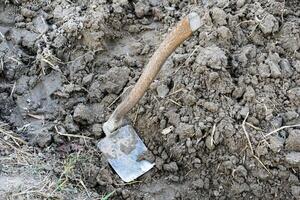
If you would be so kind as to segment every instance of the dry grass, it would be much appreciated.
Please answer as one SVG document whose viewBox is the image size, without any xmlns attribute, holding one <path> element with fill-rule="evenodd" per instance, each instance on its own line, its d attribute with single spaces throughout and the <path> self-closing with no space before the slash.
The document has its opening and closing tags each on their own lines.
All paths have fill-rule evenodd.
<svg viewBox="0 0 300 200">
<path fill-rule="evenodd" d="M 66 196 L 73 195 L 84 195 L 90 199 L 97 199 L 94 193 L 92 196 L 90 191 L 81 177 L 83 177 L 81 164 L 83 163 L 92 162 L 93 159 L 85 160 L 90 157 L 95 157 L 89 152 L 85 152 L 85 155 L 81 156 L 81 152 L 74 153 L 67 157 L 62 164 L 53 152 L 46 149 L 40 151 L 40 155 L 36 154 L 35 150 L 36 148 L 28 146 L 24 140 L 17 136 L 17 134 L 10 130 L 7 124 L 0 122 L 0 149 L 8 152 L 7 156 L 1 156 L 0 161 L 7 176 L 14 178 L 18 176 L 18 180 L 24 180 L 20 186 L 16 187 L 13 185 L 9 186 L 9 189 L 0 195 L 4 195 L 6 199 L 65 199 Z M 93 139 L 88 137 L 75 135 L 63 134 L 59 132 L 61 135 L 69 137 L 77 137 L 87 139 Z M 71 192 L 75 190 L 80 193 L 74 194 Z M 57 178 L 56 173 L 60 173 Z"/>
<path fill-rule="evenodd" d="M 295 124 L 297 125 L 291 125 L 283 126 L 274 130 L 270 132 L 265 135 L 264 136 L 264 137 L 268 137 L 273 134 L 278 132 L 284 129 L 298 127 L 300 127 L 300 124 Z"/>
<path fill-rule="evenodd" d="M 271 173 L 269 169 L 268 169 L 260 159 L 258 156 L 256 156 L 251 142 L 249 134 L 246 129 L 246 122 L 249 115 L 249 112 L 248 112 L 245 117 L 245 118 L 242 123 L 242 125 L 243 131 L 247 139 L 248 145 L 250 149 L 251 153 L 251 154 L 263 167 L 270 175 Z M 251 126 L 249 127 L 253 127 L 255 126 Z"/>
<path fill-rule="evenodd" d="M 57 126 L 55 126 L 55 129 L 56 133 L 62 136 L 71 137 L 75 138 L 90 139 L 95 139 L 87 136 L 80 135 L 70 134 L 63 133 L 58 130 Z"/>
<path fill-rule="evenodd" d="M 198 45 L 191 53 L 185 61 L 184 63 L 179 66 L 173 74 L 174 75 L 187 63 L 194 54 L 200 47 L 200 45 Z"/>
<path fill-rule="evenodd" d="M 249 112 L 248 112 L 244 120 L 243 121 L 242 126 L 243 130 L 248 142 L 248 144 L 252 154 L 254 154 L 254 152 L 251 141 L 250 142 L 250 138 L 245 126 L 247 118 L 248 118 Z"/>
</svg>

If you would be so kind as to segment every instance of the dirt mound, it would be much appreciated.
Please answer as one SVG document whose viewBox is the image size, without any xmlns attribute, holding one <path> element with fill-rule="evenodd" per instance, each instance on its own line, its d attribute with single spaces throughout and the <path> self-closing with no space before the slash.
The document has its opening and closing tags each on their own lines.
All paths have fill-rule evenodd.
<svg viewBox="0 0 300 200">
<path fill-rule="evenodd" d="M 300 128 L 300 6 L 298 0 L 228 0 L 217 1 L 137 0 L 133 1 L 123 0 L 43 1 L 9 0 L 0 3 L 0 121 L 5 122 L 0 124 L 1 180 L 7 180 L 8 184 L 0 180 L 1 198 L 30 197 L 36 199 L 50 198 L 71 199 L 98 199 L 111 192 L 110 199 L 300 199 L 300 193 Z M 132 85 L 136 82 L 149 58 L 172 26 L 191 10 L 200 14 L 203 25 L 197 33 L 177 49 L 168 60 L 146 94 L 128 116 L 151 153 L 151 158 L 155 161 L 156 167 L 133 183 L 125 184 L 112 170 L 96 147 L 96 143 L 104 136 L 102 125 Z"/>
</svg>

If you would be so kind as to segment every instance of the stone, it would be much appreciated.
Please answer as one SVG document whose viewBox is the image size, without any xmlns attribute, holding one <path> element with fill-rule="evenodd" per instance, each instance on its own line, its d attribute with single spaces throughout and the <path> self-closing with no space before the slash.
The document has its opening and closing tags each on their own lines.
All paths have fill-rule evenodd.
<svg viewBox="0 0 300 200">
<path fill-rule="evenodd" d="M 284 143 L 284 139 L 281 138 L 277 136 L 271 136 L 269 140 L 270 148 L 274 153 L 278 153 L 283 147 Z"/>
<path fill-rule="evenodd" d="M 92 102 L 99 101 L 102 99 L 104 95 L 102 90 L 101 89 L 101 85 L 99 81 L 93 81 L 89 89 L 88 96 L 88 97 Z"/>
<path fill-rule="evenodd" d="M 210 150 L 213 150 L 215 147 L 214 143 L 211 137 L 212 136 L 207 136 L 205 142 L 206 147 Z"/>
<path fill-rule="evenodd" d="M 293 64 L 293 66 L 298 73 L 300 73 L 300 60 L 296 60 Z"/>
<path fill-rule="evenodd" d="M 130 69 L 126 67 L 114 67 L 110 69 L 109 70 L 106 74 L 101 76 L 100 79 L 100 87 L 102 91 L 105 91 L 109 93 L 119 94 L 122 91 L 129 79 L 130 71 Z"/>
<path fill-rule="evenodd" d="M 174 172 L 178 171 L 179 168 L 178 167 L 176 162 L 170 162 L 172 163 L 165 164 L 163 165 L 163 169 L 166 171 L 170 172 Z"/>
<path fill-rule="evenodd" d="M 74 112 L 73 117 L 75 121 L 81 124 L 92 124 L 94 121 L 94 112 L 90 107 L 83 104 L 78 104 L 75 109 Z"/>
<path fill-rule="evenodd" d="M 226 18 L 227 16 L 224 10 L 220 8 L 216 7 L 213 7 L 211 10 L 211 14 L 214 24 L 218 26 L 226 25 L 227 23 Z"/>
<path fill-rule="evenodd" d="M 286 122 L 290 121 L 299 117 L 299 115 L 296 111 L 292 110 L 293 111 L 287 111 L 287 112 L 283 114 L 283 120 Z"/>
<path fill-rule="evenodd" d="M 100 124 L 94 124 L 92 127 L 92 133 L 96 136 L 101 136 L 103 132 L 102 127 L 102 125 Z"/>
<path fill-rule="evenodd" d="M 159 85 L 156 90 L 157 90 L 158 97 L 162 98 L 166 97 L 169 92 L 169 87 L 168 89 L 167 85 L 161 84 L 163 85 Z"/>
<path fill-rule="evenodd" d="M 29 90 L 28 81 L 29 83 L 30 78 L 27 76 L 22 75 L 18 80 L 17 80 L 15 89 L 15 93 L 20 95 L 25 93 L 25 92 Z"/>
<path fill-rule="evenodd" d="M 288 137 L 286 141 L 286 146 L 285 146 L 287 150 L 292 151 L 296 151 L 300 152 L 300 130 L 294 129 L 296 130 L 291 130 Z"/>
<path fill-rule="evenodd" d="M 263 63 L 261 63 L 258 67 L 258 73 L 260 77 L 265 78 L 270 76 L 270 69 L 268 65 Z"/>
<path fill-rule="evenodd" d="M 240 110 L 240 114 L 244 119 L 246 117 L 249 112 L 249 107 L 245 106 L 246 107 L 242 107 L 242 109 Z"/>
<path fill-rule="evenodd" d="M 244 99 L 248 102 L 252 102 L 255 98 L 256 94 L 254 89 L 252 88 L 254 87 L 248 86 L 246 89 L 245 93 L 244 94 Z"/>
<path fill-rule="evenodd" d="M 220 69 L 227 66 L 227 58 L 224 51 L 215 45 L 204 48 L 199 48 L 199 53 L 197 57 L 196 58 L 196 63 L 200 65 L 201 66 L 207 66 L 213 69 Z"/>
<path fill-rule="evenodd" d="M 137 1 L 139 2 L 135 3 L 134 7 L 136 16 L 140 18 L 144 17 L 149 12 L 150 8 L 149 3 L 146 2 L 148 1 Z"/>
<path fill-rule="evenodd" d="M 300 199 L 300 186 L 291 186 L 291 190 L 292 194 L 295 198 L 296 199 Z"/>
<path fill-rule="evenodd" d="M 178 123 L 180 124 L 176 127 L 175 132 L 177 134 L 178 134 L 180 139 L 186 139 L 192 137 L 195 133 L 194 126 L 190 124 L 184 123 Z"/>
<path fill-rule="evenodd" d="M 82 83 L 83 85 L 87 85 L 91 83 L 94 76 L 94 74 L 92 73 L 90 74 L 89 74 L 84 77 L 83 76 Z"/>
<path fill-rule="evenodd" d="M 291 172 L 288 180 L 290 184 L 299 184 L 299 180 L 297 176 L 292 173 Z"/>
<path fill-rule="evenodd" d="M 200 178 L 198 179 L 193 181 L 192 183 L 192 187 L 195 189 L 202 189 L 204 186 L 204 181 Z"/>
<path fill-rule="evenodd" d="M 196 104 L 197 100 L 195 96 L 191 94 L 187 93 L 189 94 L 184 95 L 183 98 L 184 105 L 190 106 L 194 106 L 192 105 Z"/>
<path fill-rule="evenodd" d="M 286 162 L 293 166 L 299 166 L 300 164 L 300 152 L 291 152 L 287 154 L 286 154 L 285 158 Z"/>
<path fill-rule="evenodd" d="M 242 193 L 250 190 L 250 188 L 248 184 L 244 183 L 241 184 L 234 182 L 231 187 L 231 191 L 235 194 L 240 194 Z"/>
<path fill-rule="evenodd" d="M 177 126 L 179 125 L 180 121 L 180 115 L 174 111 L 172 109 L 170 112 L 169 110 L 166 114 L 166 115 L 168 118 L 169 123 L 176 127 Z"/>
<path fill-rule="evenodd" d="M 21 13 L 24 17 L 31 18 L 35 17 L 36 16 L 36 12 L 33 11 L 27 8 L 21 8 Z"/>
<path fill-rule="evenodd" d="M 44 148 L 50 145 L 52 141 L 52 133 L 47 130 L 49 129 L 45 128 L 40 128 L 42 129 L 34 129 L 33 131 L 29 131 L 28 133 L 28 137 L 31 144 L 33 145 L 37 145 L 42 148 Z"/>
<path fill-rule="evenodd" d="M 207 110 L 211 112 L 215 112 L 218 111 L 218 105 L 212 102 L 205 102 L 203 105 L 203 107 Z"/>
<path fill-rule="evenodd" d="M 237 8 L 239 8 L 243 7 L 246 2 L 246 0 L 237 0 L 236 4 Z"/>
<path fill-rule="evenodd" d="M 243 177 L 247 177 L 247 172 L 246 168 L 242 165 L 239 165 L 234 171 L 235 174 L 239 174 L 243 176 Z"/>
<path fill-rule="evenodd" d="M 264 34 L 268 34 L 273 33 L 279 30 L 279 23 L 276 18 L 272 15 L 268 13 L 266 15 L 259 24 L 259 27 Z"/>
<path fill-rule="evenodd" d="M 79 131 L 79 127 L 75 123 L 73 119 L 72 114 L 71 116 L 70 114 L 66 116 L 65 119 L 64 123 L 64 127 L 68 133 L 75 133 Z"/>
<path fill-rule="evenodd" d="M 291 102 L 295 104 L 296 105 L 300 105 L 300 87 L 296 87 L 294 88 L 293 88 L 287 91 L 287 94 Z"/>
<path fill-rule="evenodd" d="M 277 78 L 281 76 L 281 72 L 279 64 L 280 60 L 280 58 L 278 54 L 276 53 L 272 54 L 271 53 L 265 61 L 265 63 L 269 65 L 270 71 L 270 76 L 273 78 Z"/>
<path fill-rule="evenodd" d="M 280 59 L 279 65 L 282 71 L 282 73 L 284 77 L 291 77 L 293 75 L 293 71 L 289 62 L 287 59 L 282 59 L 281 61 Z M 299 63 L 299 73 L 300 71 L 300 61 Z M 297 69 L 296 70 L 297 72 Z"/>
</svg>

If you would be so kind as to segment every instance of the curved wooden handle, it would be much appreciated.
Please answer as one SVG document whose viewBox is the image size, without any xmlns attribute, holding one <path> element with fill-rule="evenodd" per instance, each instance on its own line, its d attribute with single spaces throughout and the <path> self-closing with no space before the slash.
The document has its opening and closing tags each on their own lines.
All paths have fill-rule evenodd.
<svg viewBox="0 0 300 200">
<path fill-rule="evenodd" d="M 200 21 L 200 17 L 195 13 L 190 13 L 188 16 L 184 17 L 168 35 L 155 52 L 146 66 L 141 76 L 134 87 L 131 91 L 129 95 L 120 103 L 111 116 L 107 122 L 103 124 L 103 129 L 106 134 L 110 134 L 115 129 L 122 125 L 123 119 L 128 112 L 133 108 L 144 94 L 151 83 L 158 73 L 168 57 L 171 55 L 174 50 L 188 38 L 192 35 L 192 32 L 198 29 L 201 25 Z"/>
</svg>

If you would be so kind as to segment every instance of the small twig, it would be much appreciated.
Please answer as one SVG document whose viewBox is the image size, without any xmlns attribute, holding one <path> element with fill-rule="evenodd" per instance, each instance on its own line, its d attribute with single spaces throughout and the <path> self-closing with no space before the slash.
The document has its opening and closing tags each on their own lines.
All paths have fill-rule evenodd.
<svg viewBox="0 0 300 200">
<path fill-rule="evenodd" d="M 1 141 L 12 148 L 18 152 L 19 152 L 28 156 L 32 156 L 32 155 L 17 148 L 8 142 L 7 142 L 4 140 L 0 138 Z"/>
<path fill-rule="evenodd" d="M 177 105 L 178 106 L 182 107 L 182 105 L 171 99 L 169 99 L 167 100 Z"/>
<path fill-rule="evenodd" d="M 254 154 L 254 152 L 250 139 L 248 132 L 246 130 L 245 124 L 249 114 L 249 112 L 248 112 L 244 120 L 243 121 L 242 126 L 243 130 L 248 142 L 250 149 L 252 154 Z"/>
<path fill-rule="evenodd" d="M 261 131 L 262 131 L 262 129 L 253 125 L 253 124 L 246 122 L 246 126 L 247 125 L 256 130 Z"/>
<path fill-rule="evenodd" d="M 4 69 L 4 63 L 3 58 L 0 59 L 1 67 L 2 72 Z"/>
<path fill-rule="evenodd" d="M 83 179 L 80 179 L 78 180 L 81 185 L 82 185 L 86 192 L 88 197 L 91 198 L 90 195 L 90 193 L 89 193 L 87 188 L 82 180 Z"/>
<path fill-rule="evenodd" d="M 13 61 L 17 62 L 18 65 L 21 65 L 23 63 L 18 60 L 12 57 L 6 57 L 12 60 Z"/>
<path fill-rule="evenodd" d="M 6 131 L 0 128 L 0 133 L 4 134 L 8 136 L 14 140 L 16 140 L 24 144 L 26 144 L 28 143 L 23 140 L 19 138 L 14 136 L 10 133 L 8 132 L 10 131 Z"/>
<path fill-rule="evenodd" d="M 42 115 L 37 115 L 29 113 L 27 113 L 27 115 L 35 119 L 44 120 L 44 116 Z"/>
<path fill-rule="evenodd" d="M 184 88 L 182 88 L 178 89 L 178 90 L 171 93 L 166 96 L 167 97 L 171 96 L 180 92 L 184 90 Z"/>
<path fill-rule="evenodd" d="M 272 174 L 269 170 L 264 164 L 257 156 L 253 154 L 253 156 L 263 167 L 268 173 L 272 175 Z"/>
<path fill-rule="evenodd" d="M 113 100 L 113 102 L 107 107 L 109 108 L 117 101 L 119 101 L 117 100 L 121 98 L 120 97 L 124 94 L 125 94 L 126 91 L 130 88 L 132 87 L 127 87 L 118 97 Z"/>
<path fill-rule="evenodd" d="M 71 134 L 61 133 L 58 129 L 56 125 L 55 128 L 55 129 L 58 134 L 62 136 L 71 137 L 79 138 L 88 139 L 94 139 L 92 138 L 87 136 L 79 135 Z"/>
<path fill-rule="evenodd" d="M 173 74 L 174 76 L 184 65 L 184 64 L 188 63 L 187 62 L 196 51 L 197 50 L 200 48 L 200 45 L 196 47 L 191 53 L 185 61 L 184 63 L 179 66 Z"/>
<path fill-rule="evenodd" d="M 16 81 L 15 81 L 12 88 L 10 95 L 10 99 L 11 98 L 15 90 L 16 85 Z"/>
<path fill-rule="evenodd" d="M 211 146 L 215 145 L 214 144 L 214 136 L 216 128 L 216 124 L 214 124 L 213 127 L 211 137 Z"/>
<path fill-rule="evenodd" d="M 138 113 L 140 109 L 140 107 L 139 105 L 135 114 L 135 117 L 133 123 L 135 126 L 137 119 Z"/>
<path fill-rule="evenodd" d="M 297 125 L 289 125 L 283 126 L 270 132 L 263 136 L 266 137 L 267 137 L 279 131 L 287 128 L 300 127 L 300 124 L 295 124 Z"/>
<path fill-rule="evenodd" d="M 35 193 L 47 198 L 52 197 L 47 194 L 43 192 L 40 191 L 42 190 L 25 190 L 25 191 L 18 193 L 12 194 L 12 198 L 13 197 L 24 195 L 33 194 Z"/>
<path fill-rule="evenodd" d="M 4 38 L 2 39 L 5 39 L 5 37 L 1 31 L 0 32 L 0 36 Z"/>
<path fill-rule="evenodd" d="M 55 71 L 61 72 L 61 71 L 57 65 L 55 65 L 48 60 L 44 58 L 42 58 L 41 61 L 43 61 L 47 63 L 47 65 L 48 63 L 50 67 L 54 70 L 57 70 Z"/>
</svg>

